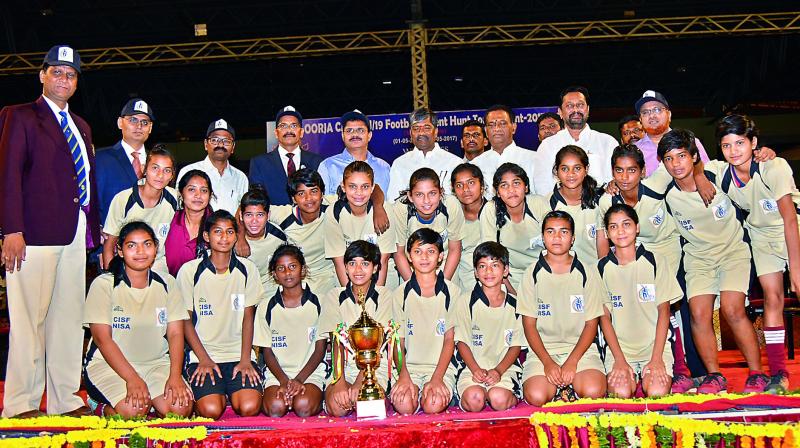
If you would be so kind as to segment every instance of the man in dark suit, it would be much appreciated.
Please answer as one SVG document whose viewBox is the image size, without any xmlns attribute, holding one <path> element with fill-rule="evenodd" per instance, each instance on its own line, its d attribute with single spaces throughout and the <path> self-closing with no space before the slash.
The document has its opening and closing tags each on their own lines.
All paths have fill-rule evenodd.
<svg viewBox="0 0 800 448">
<path fill-rule="evenodd" d="M 4 237 L 1 258 L 7 272 L 7 292 L 10 321 L 10 341 L 2 416 L 30 417 L 40 415 L 39 406 L 46 383 L 48 414 L 87 415 L 91 412 L 76 394 L 80 385 L 83 332 L 82 326 L 85 291 L 86 251 L 99 243 L 99 226 L 97 208 L 96 168 L 89 124 L 69 110 L 68 101 L 76 90 L 80 68 L 80 58 L 76 50 L 64 45 L 54 46 L 47 54 L 38 78 L 43 85 L 43 95 L 32 103 L 8 106 L 0 110 L 0 229 Z"/>
<path fill-rule="evenodd" d="M 152 130 L 155 117 L 152 109 L 149 104 L 140 98 L 135 98 L 129 100 L 124 106 L 117 121 L 117 125 L 122 134 L 122 139 L 113 146 L 99 149 L 96 158 L 100 221 L 102 225 L 105 221 L 110 204 L 116 194 L 133 186 L 142 178 L 146 159 L 145 144 Z"/>
<path fill-rule="evenodd" d="M 276 126 L 275 133 L 279 143 L 277 149 L 258 156 L 251 159 L 249 171 L 250 185 L 258 183 L 264 186 L 268 193 L 271 203 L 275 205 L 284 205 L 292 203 L 286 190 L 289 175 L 302 168 L 316 170 L 323 158 L 319 155 L 300 148 L 303 131 L 301 114 L 291 106 L 286 106 L 276 116 Z"/>
</svg>

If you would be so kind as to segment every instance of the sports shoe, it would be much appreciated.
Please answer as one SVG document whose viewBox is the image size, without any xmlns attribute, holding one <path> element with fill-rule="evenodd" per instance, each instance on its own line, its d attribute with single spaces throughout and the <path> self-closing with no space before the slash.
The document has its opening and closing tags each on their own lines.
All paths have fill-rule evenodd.
<svg viewBox="0 0 800 448">
<path fill-rule="evenodd" d="M 687 393 L 694 389 L 696 389 L 697 385 L 696 380 L 688 376 L 681 374 L 676 374 L 673 379 L 671 389 L 671 393 L 675 394 L 680 393 Z"/>
<path fill-rule="evenodd" d="M 745 393 L 759 393 L 764 392 L 766 388 L 770 383 L 770 377 L 762 373 L 754 373 L 747 377 L 743 391 Z"/>
<path fill-rule="evenodd" d="M 778 394 L 786 392 L 789 388 L 789 375 L 787 371 L 783 370 L 779 370 L 776 374 L 771 376 L 769 383 L 765 390 L 765 392 L 772 394 Z"/>
<path fill-rule="evenodd" d="M 727 391 L 727 379 L 720 373 L 708 373 L 705 377 L 697 389 L 697 393 L 702 394 L 718 394 Z"/>
</svg>

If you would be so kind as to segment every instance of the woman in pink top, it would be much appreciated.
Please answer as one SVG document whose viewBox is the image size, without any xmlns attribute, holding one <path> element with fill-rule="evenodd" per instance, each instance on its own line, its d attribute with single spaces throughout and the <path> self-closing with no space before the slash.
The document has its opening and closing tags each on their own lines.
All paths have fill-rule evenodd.
<svg viewBox="0 0 800 448">
<path fill-rule="evenodd" d="M 181 198 L 182 209 L 177 210 L 170 225 L 170 229 L 164 243 L 167 266 L 170 274 L 175 276 L 183 264 L 196 258 L 199 250 L 197 246 L 199 231 L 202 227 L 204 219 L 212 212 L 209 202 L 213 194 L 210 178 L 205 172 L 198 170 L 190 170 L 181 178 L 178 187 Z"/>
</svg>

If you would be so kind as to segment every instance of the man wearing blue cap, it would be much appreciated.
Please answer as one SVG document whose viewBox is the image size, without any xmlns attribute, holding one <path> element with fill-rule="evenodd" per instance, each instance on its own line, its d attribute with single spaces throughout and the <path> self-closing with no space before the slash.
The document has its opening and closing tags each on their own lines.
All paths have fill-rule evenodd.
<svg viewBox="0 0 800 448">
<path fill-rule="evenodd" d="M 327 158 L 320 163 L 318 170 L 325 184 L 325 194 L 336 194 L 337 187 L 341 184 L 345 167 L 354 161 L 366 161 L 373 169 L 375 181 L 384 192 L 388 191 L 389 182 L 390 166 L 387 162 L 374 156 L 368 149 L 368 145 L 372 137 L 372 133 L 368 118 L 360 110 L 354 110 L 344 114 L 340 120 L 342 131 L 342 138 L 345 148 L 342 153 Z"/>
<path fill-rule="evenodd" d="M 211 180 L 213 193 L 210 203 L 213 210 L 226 210 L 234 215 L 238 209 L 241 198 L 248 190 L 249 186 L 247 176 L 240 170 L 230 164 L 229 159 L 235 152 L 236 134 L 234 128 L 224 119 L 220 118 L 211 122 L 207 128 L 204 148 L 208 156 L 204 159 L 186 166 L 181 169 L 175 182 L 180 183 L 181 178 L 188 172 L 195 169 L 205 172 Z"/>
<path fill-rule="evenodd" d="M 10 331 L 9 350 L 2 416 L 7 417 L 34 417 L 40 415 L 39 406 L 46 385 L 48 413 L 78 416 L 91 413 L 77 394 L 80 384 L 83 331 L 82 327 L 85 290 L 86 251 L 98 245 L 100 240 L 94 155 L 89 124 L 70 110 L 68 102 L 76 90 L 81 64 L 78 52 L 66 45 L 57 45 L 46 54 L 39 77 L 44 93 L 35 102 L 5 107 L 0 112 L 0 232 L 4 237 L 1 260 L 6 270 Z"/>
<path fill-rule="evenodd" d="M 288 177 L 296 171 L 305 168 L 316 171 L 322 159 L 318 154 L 300 149 L 303 133 L 302 116 L 293 106 L 286 106 L 277 113 L 275 121 L 275 134 L 279 144 L 276 149 L 251 159 L 249 173 L 249 179 L 252 184 L 261 184 L 267 191 L 272 205 L 286 205 L 292 203 L 287 192 Z"/>
<path fill-rule="evenodd" d="M 147 102 L 140 98 L 133 98 L 125 103 L 117 120 L 117 126 L 121 131 L 122 139 L 113 146 L 99 149 L 96 160 L 100 220 L 104 224 L 111 201 L 117 193 L 130 188 L 142 178 L 146 159 L 145 143 L 149 137 L 154 125 L 155 116 L 151 107 Z"/>
</svg>

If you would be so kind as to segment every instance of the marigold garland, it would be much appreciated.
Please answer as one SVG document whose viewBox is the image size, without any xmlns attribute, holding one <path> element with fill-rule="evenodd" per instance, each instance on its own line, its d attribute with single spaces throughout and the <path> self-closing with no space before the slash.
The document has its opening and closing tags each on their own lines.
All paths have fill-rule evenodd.
<svg viewBox="0 0 800 448">
<path fill-rule="evenodd" d="M 554 425 L 549 425 L 549 430 L 551 434 L 552 438 L 552 444 L 553 448 L 561 448 L 561 442 L 560 437 L 559 430 L 558 426 Z"/>
<path fill-rule="evenodd" d="M 577 432 L 575 427 L 574 426 L 570 426 L 569 428 L 568 426 L 568 437 L 570 441 L 570 448 L 580 448 L 579 446 L 579 442 Z"/>
<path fill-rule="evenodd" d="M 137 435 L 145 439 L 153 440 L 171 443 L 193 439 L 198 441 L 206 438 L 207 430 L 203 425 L 187 428 L 165 428 L 139 427 L 132 430 L 124 429 L 99 429 L 73 430 L 66 433 L 49 436 L 42 436 L 27 438 L 20 438 L 0 439 L 0 448 L 60 448 L 65 445 L 76 448 L 83 447 L 99 448 L 104 447 L 108 448 L 117 446 L 117 440 L 126 437 Z"/>
</svg>

